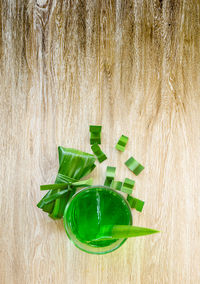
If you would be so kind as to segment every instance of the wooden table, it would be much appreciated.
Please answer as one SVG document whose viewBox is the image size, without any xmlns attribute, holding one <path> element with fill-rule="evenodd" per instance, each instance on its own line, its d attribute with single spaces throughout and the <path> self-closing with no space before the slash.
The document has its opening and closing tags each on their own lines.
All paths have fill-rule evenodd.
<svg viewBox="0 0 200 284">
<path fill-rule="evenodd" d="M 130 1 L 117 0 L 113 1 L 61 1 L 53 0 L 23 1 L 9 0 L 0 2 L 0 64 L 1 68 L 0 79 L 1 98 L 0 103 L 1 127 L 1 194 L 0 202 L 1 214 L 0 237 L 0 284 L 7 284 L 96 284 L 136 283 L 141 284 L 195 284 L 200 283 L 200 211 L 199 186 L 200 152 L 200 1 L 156 1 L 152 0 Z M 102 184 L 105 177 L 105 170 L 107 165 L 117 166 L 117 179 L 135 178 L 124 165 L 124 161 L 132 155 L 145 166 L 145 171 L 137 177 L 134 195 L 146 201 L 143 213 L 133 212 L 134 224 L 162 230 L 159 235 L 130 239 L 118 250 L 110 254 L 102 256 L 90 255 L 76 249 L 67 238 L 61 221 L 54 221 L 35 206 L 43 195 L 39 189 L 40 184 L 53 183 L 58 167 L 57 146 L 74 147 L 90 153 L 88 124 L 102 124 L 102 149 L 108 155 L 108 160 L 97 167 L 93 174 L 96 183 Z M 129 136 L 129 143 L 124 153 L 118 152 L 113 148 L 121 134 Z"/>
</svg>

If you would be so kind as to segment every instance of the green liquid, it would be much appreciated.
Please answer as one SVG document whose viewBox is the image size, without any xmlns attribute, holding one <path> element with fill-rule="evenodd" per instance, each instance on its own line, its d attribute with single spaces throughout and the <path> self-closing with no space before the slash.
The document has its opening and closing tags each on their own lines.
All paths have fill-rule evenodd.
<svg viewBox="0 0 200 284">
<path fill-rule="evenodd" d="M 71 202 L 68 209 L 67 214 L 65 217 L 72 232 L 76 237 L 81 242 L 94 247 L 101 247 L 108 246 L 117 240 L 116 239 L 108 240 L 96 240 L 100 231 L 101 226 L 110 225 L 127 225 L 131 223 L 131 215 L 130 210 L 127 204 L 123 198 L 119 194 L 114 191 L 108 189 L 102 188 L 94 188 L 90 189 L 84 190 L 75 196 Z"/>
</svg>

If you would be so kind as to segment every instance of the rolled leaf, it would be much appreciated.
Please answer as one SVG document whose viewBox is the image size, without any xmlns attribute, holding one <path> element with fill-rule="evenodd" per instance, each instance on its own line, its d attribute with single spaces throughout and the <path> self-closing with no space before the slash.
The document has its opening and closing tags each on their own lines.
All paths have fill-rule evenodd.
<svg viewBox="0 0 200 284">
<path fill-rule="evenodd" d="M 65 189 L 65 190 L 60 191 L 51 195 L 51 196 L 45 198 L 44 201 L 45 204 L 48 204 L 57 199 L 60 198 L 67 193 L 68 193 L 69 189 Z"/>
<path fill-rule="evenodd" d="M 43 185 L 40 186 L 40 190 L 52 190 L 63 189 L 67 189 L 69 185 L 73 186 L 74 187 L 84 187 L 89 186 L 93 184 L 93 179 L 91 178 L 87 180 L 83 180 L 74 182 L 69 182 L 57 184 L 53 184 Z M 66 176 L 66 181 L 68 178 Z"/>
<path fill-rule="evenodd" d="M 54 184 L 42 185 L 40 186 L 40 190 L 43 190 L 41 191 L 46 190 L 51 190 L 60 189 L 64 189 L 68 187 L 69 183 L 61 183 L 59 184 Z"/>
</svg>

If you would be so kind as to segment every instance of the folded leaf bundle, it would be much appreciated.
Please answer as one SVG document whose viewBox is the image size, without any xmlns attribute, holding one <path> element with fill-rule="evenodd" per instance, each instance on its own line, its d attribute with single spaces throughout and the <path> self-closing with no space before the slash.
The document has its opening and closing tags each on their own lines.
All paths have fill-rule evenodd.
<svg viewBox="0 0 200 284">
<path fill-rule="evenodd" d="M 77 187 L 81 187 L 83 185 L 90 185 L 91 181 L 78 181 L 82 178 L 90 173 L 95 167 L 95 160 L 96 160 L 94 155 L 70 148 L 65 148 L 60 146 L 58 147 L 59 159 L 59 168 L 57 176 L 55 182 L 56 186 L 50 185 L 48 193 L 43 197 L 37 205 L 40 208 L 45 212 L 48 212 L 50 217 L 54 219 L 62 218 L 66 205 L 71 196 L 75 193 Z M 42 186 L 41 189 L 43 190 L 47 189 L 48 185 L 46 186 Z M 63 186 L 60 185 L 63 184 Z"/>
</svg>

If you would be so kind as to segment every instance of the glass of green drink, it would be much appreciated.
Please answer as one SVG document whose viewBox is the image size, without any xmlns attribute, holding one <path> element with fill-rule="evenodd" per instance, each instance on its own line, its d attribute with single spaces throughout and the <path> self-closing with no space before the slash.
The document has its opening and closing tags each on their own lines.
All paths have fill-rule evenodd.
<svg viewBox="0 0 200 284">
<path fill-rule="evenodd" d="M 128 203 L 122 195 L 116 191 L 108 187 L 102 186 L 91 186 L 93 187 L 88 187 L 81 190 L 74 195 L 68 203 L 65 209 L 64 216 L 64 224 L 67 235 L 78 248 L 86 252 L 94 254 L 103 254 L 111 252 L 120 247 L 127 239 L 97 239 L 102 226 L 125 225 L 132 225 L 132 217 L 131 210 Z"/>
</svg>

